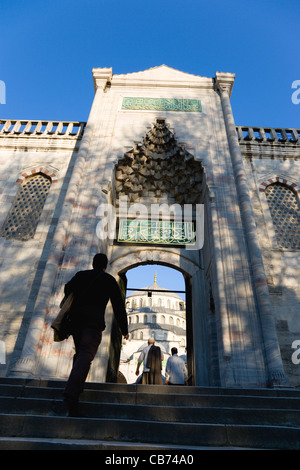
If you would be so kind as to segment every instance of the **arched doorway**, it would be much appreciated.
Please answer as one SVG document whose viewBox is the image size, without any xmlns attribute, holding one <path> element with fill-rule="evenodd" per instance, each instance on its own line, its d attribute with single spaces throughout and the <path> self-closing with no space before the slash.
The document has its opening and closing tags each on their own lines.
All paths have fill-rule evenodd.
<svg viewBox="0 0 300 470">
<path fill-rule="evenodd" d="M 203 271 L 200 265 L 186 256 L 178 249 L 162 249 L 149 247 L 138 250 L 133 249 L 132 251 L 112 259 L 110 266 L 110 272 L 117 278 L 124 293 L 128 285 L 127 275 L 128 271 L 139 266 L 152 265 L 161 265 L 177 271 L 181 273 L 185 294 L 186 316 L 186 342 L 188 363 L 187 363 L 190 379 L 190 383 L 194 385 L 209 385 L 209 375 L 208 366 L 209 362 L 207 344 L 207 332 L 205 320 L 206 316 L 206 306 L 204 280 Z M 114 358 L 120 354 L 120 350 L 113 349 L 112 346 L 115 342 L 116 338 L 112 329 L 110 353 Z M 106 377 L 109 381 L 111 376 L 116 377 L 116 369 L 119 365 L 118 361 L 118 365 L 113 364 L 113 373 Z M 204 297 L 199 303 L 199 296 L 202 292 Z M 119 337 L 119 347 L 121 347 L 121 337 Z M 112 365 L 111 355 L 109 368 Z M 192 295 L 193 290 L 198 294 Z M 116 358 L 119 361 L 120 356 Z"/>
<path fill-rule="evenodd" d="M 189 362 L 188 366 L 193 385 L 209 384 L 206 318 L 207 301 L 201 247 L 194 247 L 189 251 L 191 239 L 188 234 L 193 233 L 198 234 L 197 209 L 202 203 L 205 183 L 203 166 L 185 148 L 183 144 L 178 142 L 165 120 L 158 118 L 140 143 L 124 154 L 123 158 L 119 159 L 112 170 L 112 183 L 108 197 L 114 205 L 117 223 L 117 234 L 106 247 L 110 262 L 110 271 L 119 281 L 125 296 L 127 284 L 126 273 L 137 266 L 153 264 L 163 265 L 179 271 L 184 278 L 186 297 L 187 325 L 187 343 Z M 117 361 L 119 354 L 116 344 L 116 330 L 113 326 L 111 338 L 107 380 L 116 375 Z M 125 198 L 125 216 L 123 202 Z M 192 296 L 192 290 L 198 294 Z"/>
<path fill-rule="evenodd" d="M 120 358 L 119 370 L 126 379 L 127 383 L 135 383 L 137 379 L 136 372 L 137 361 L 141 351 L 145 348 L 150 337 L 155 338 L 155 344 L 160 347 L 163 354 L 162 375 L 164 379 L 166 363 L 171 354 L 171 348 L 176 347 L 179 355 L 187 362 L 187 345 L 186 322 L 187 324 L 185 301 L 186 296 L 185 289 L 185 281 L 183 275 L 178 271 L 162 265 L 147 264 L 130 269 L 126 273 L 127 284 L 126 293 L 126 308 L 128 316 L 129 330 L 130 337 L 128 341 L 123 340 Z"/>
</svg>

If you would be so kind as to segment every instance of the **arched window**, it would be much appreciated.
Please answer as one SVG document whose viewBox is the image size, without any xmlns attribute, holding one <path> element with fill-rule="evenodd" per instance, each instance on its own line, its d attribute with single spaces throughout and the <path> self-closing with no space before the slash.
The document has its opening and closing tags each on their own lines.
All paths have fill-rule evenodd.
<svg viewBox="0 0 300 470">
<path fill-rule="evenodd" d="M 274 183 L 266 187 L 265 193 L 269 206 L 270 211 L 272 218 L 278 244 L 282 248 L 300 249 L 300 208 L 295 194 L 292 189 L 285 185 L 280 183 Z"/>
<path fill-rule="evenodd" d="M 3 225 L 0 232 L 0 236 L 9 239 L 13 239 L 25 241 L 33 238 L 48 194 L 51 184 L 51 179 L 43 174 L 39 173 L 25 179 L 23 184 L 21 184 L 6 220 Z"/>
</svg>

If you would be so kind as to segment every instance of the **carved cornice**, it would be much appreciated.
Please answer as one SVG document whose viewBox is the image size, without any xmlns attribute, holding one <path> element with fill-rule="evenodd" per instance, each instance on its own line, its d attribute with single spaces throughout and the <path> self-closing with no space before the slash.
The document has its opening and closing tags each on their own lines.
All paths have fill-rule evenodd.
<svg viewBox="0 0 300 470">
<path fill-rule="evenodd" d="M 231 96 L 232 90 L 235 78 L 235 74 L 231 73 L 220 72 L 216 72 L 215 81 L 217 90 L 221 92 L 227 92 L 229 96 L 230 98 Z"/>
<path fill-rule="evenodd" d="M 111 83 L 112 78 L 113 74 L 112 68 L 94 68 L 92 71 L 93 77 L 94 89 L 95 93 L 97 89 L 100 88 L 104 90 L 107 86 L 107 85 Z"/>
</svg>

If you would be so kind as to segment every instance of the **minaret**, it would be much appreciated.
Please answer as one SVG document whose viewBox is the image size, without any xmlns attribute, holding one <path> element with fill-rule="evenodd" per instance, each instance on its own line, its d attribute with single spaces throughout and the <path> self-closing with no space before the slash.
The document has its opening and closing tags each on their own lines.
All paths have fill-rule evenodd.
<svg viewBox="0 0 300 470">
<path fill-rule="evenodd" d="M 157 271 L 155 271 L 154 282 L 154 286 L 157 286 Z"/>
</svg>

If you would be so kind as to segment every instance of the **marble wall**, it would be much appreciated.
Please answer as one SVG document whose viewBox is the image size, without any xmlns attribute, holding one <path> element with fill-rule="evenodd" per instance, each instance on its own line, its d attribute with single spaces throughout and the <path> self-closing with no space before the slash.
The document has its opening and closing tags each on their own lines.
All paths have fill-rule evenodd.
<svg viewBox="0 0 300 470">
<path fill-rule="evenodd" d="M 214 78 L 194 76 L 162 65 L 142 72 L 114 76 L 111 68 L 93 69 L 95 97 L 84 132 L 72 133 L 72 124 L 52 126 L 36 123 L 33 132 L 31 123 L 3 123 L 0 133 L 1 222 L 5 220 L 18 188 L 30 172 L 46 171 L 53 181 L 34 238 L 25 242 L 0 238 L 1 314 L 2 330 L 0 339 L 7 346 L 7 362 L 0 366 L 3 374 L 57 378 L 66 379 L 72 362 L 73 346 L 71 339 L 60 344 L 53 342 L 53 333 L 50 327 L 63 294 L 63 286 L 78 270 L 90 268 L 94 254 L 101 251 L 108 255 L 110 272 L 119 280 L 130 268 L 139 264 L 160 263 L 180 270 L 184 275 L 189 292 L 187 306 L 189 368 L 195 385 L 221 385 L 227 387 L 258 387 L 288 385 L 291 374 L 293 383 L 297 385 L 296 373 L 289 368 L 290 340 L 298 336 L 299 274 L 298 253 L 276 248 L 264 193 L 259 188 L 266 178 L 288 176 L 296 189 L 299 184 L 295 150 L 299 141 L 271 144 L 264 140 L 267 134 L 261 133 L 263 142 L 249 141 L 256 136 L 250 132 L 246 139 L 244 128 L 237 133 L 230 102 L 235 75 L 217 72 Z M 193 161 L 198 186 L 192 185 L 193 175 L 188 174 L 193 192 L 193 203 L 204 204 L 204 245 L 199 249 L 118 244 L 115 239 L 100 237 L 97 228 L 103 217 L 99 208 L 111 204 L 118 214 L 118 191 L 125 186 L 116 182 L 116 171 L 126 155 L 138 153 L 140 159 L 164 160 L 173 155 L 169 145 L 174 146 L 176 158 L 182 153 L 184 160 Z M 165 190 L 171 183 L 183 185 L 178 174 L 166 175 L 168 169 L 159 163 L 152 175 L 152 166 L 147 169 L 156 183 L 144 185 L 131 202 L 144 203 L 148 209 L 154 201 L 173 203 L 182 188 Z M 112 312 L 110 305 L 107 310 L 107 326 L 89 380 L 105 381 L 111 340 Z M 186 176 L 180 202 L 184 202 L 189 189 Z M 127 171 L 123 165 L 120 175 L 123 182 Z M 135 189 L 135 181 L 130 179 L 130 187 Z"/>
</svg>

